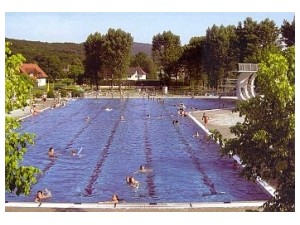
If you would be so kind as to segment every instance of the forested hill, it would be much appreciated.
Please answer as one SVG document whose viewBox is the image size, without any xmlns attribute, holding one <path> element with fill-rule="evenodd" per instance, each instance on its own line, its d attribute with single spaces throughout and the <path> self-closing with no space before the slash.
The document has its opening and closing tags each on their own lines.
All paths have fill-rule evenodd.
<svg viewBox="0 0 300 225">
<path fill-rule="evenodd" d="M 133 44 L 132 51 L 132 55 L 136 55 L 138 52 L 142 52 L 146 54 L 151 57 L 151 54 L 152 44 L 138 43 L 134 42 Z"/>
<path fill-rule="evenodd" d="M 32 41 L 12 39 L 6 38 L 6 40 L 12 43 L 11 49 L 13 53 L 21 53 L 25 57 L 27 62 L 31 62 L 36 61 L 38 57 L 46 55 L 48 56 L 55 55 L 64 61 L 70 62 L 76 58 L 83 60 L 85 57 L 85 55 L 83 43 L 79 44 L 73 43 L 51 43 L 36 41 Z M 132 56 L 140 52 L 146 53 L 147 55 L 151 56 L 151 50 L 152 44 L 136 43 L 134 41 L 132 49 Z"/>
</svg>

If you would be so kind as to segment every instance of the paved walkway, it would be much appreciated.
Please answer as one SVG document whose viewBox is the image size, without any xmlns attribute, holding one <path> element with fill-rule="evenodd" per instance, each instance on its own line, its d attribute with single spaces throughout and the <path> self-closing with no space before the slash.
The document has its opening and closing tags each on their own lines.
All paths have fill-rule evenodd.
<svg viewBox="0 0 300 225">
<path fill-rule="evenodd" d="M 32 115 L 32 113 L 30 111 L 31 107 L 29 106 L 27 106 L 23 109 L 18 109 L 11 112 L 10 115 L 18 119 L 23 119 Z M 33 105 L 36 105 L 38 110 L 43 111 L 50 108 L 55 102 L 53 98 L 48 98 L 46 102 L 45 103 L 40 99 L 36 100 L 35 104 Z"/>
<path fill-rule="evenodd" d="M 191 115 L 201 124 L 199 124 L 204 130 L 204 124 L 202 118 L 204 112 L 209 118 L 207 126 L 208 130 L 212 130 L 216 129 L 222 134 L 223 138 L 234 138 L 235 136 L 234 134 L 230 133 L 230 127 L 235 125 L 235 124 L 239 122 L 243 122 L 244 118 L 243 117 L 239 117 L 239 113 L 234 113 L 232 112 L 232 108 L 226 108 L 228 109 L 223 109 L 203 110 L 191 112 Z"/>
</svg>

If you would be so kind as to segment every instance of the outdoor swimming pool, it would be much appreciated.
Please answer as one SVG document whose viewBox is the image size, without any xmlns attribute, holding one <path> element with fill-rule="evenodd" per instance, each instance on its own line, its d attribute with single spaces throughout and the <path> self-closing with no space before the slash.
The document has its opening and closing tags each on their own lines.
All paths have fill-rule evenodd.
<svg viewBox="0 0 300 225">
<path fill-rule="evenodd" d="M 53 202 L 68 202 L 72 203 L 95 202 L 110 200 L 112 194 L 116 193 L 127 202 L 156 203 L 169 202 L 222 202 L 260 200 L 265 200 L 269 198 L 269 194 L 256 184 L 245 180 L 239 176 L 239 171 L 233 169 L 232 159 L 220 158 L 217 145 L 213 143 L 208 144 L 205 140 L 193 138 L 193 134 L 197 131 L 203 136 L 204 132 L 188 117 L 182 117 L 177 114 L 177 105 L 182 101 L 188 110 L 192 107 L 200 109 L 218 108 L 223 102 L 217 99 L 164 99 L 164 102 L 150 99 L 81 99 L 83 100 L 70 101 L 67 106 L 45 111 L 36 116 L 25 119 L 22 124 L 22 131 L 37 133 L 35 145 L 30 147 L 24 158 L 24 164 L 36 166 L 42 170 L 43 174 L 38 177 L 38 183 L 32 187 L 32 193 L 28 196 L 19 196 L 9 193 L 5 193 L 5 200 L 11 202 L 33 202 L 37 190 L 48 188 L 52 193 L 52 198 L 46 201 Z M 137 173 L 133 175 L 140 183 L 138 190 L 126 184 L 125 178 L 136 172 L 141 164 L 154 170 L 148 173 Z M 55 151 L 61 154 L 56 159 L 50 159 L 47 154 L 50 146 L 54 147 Z M 72 156 L 71 149 L 82 149 L 80 156 Z M 180 124 L 173 124 L 172 120 L 178 120 Z M 124 122 L 120 119 L 123 114 Z M 104 110 L 111 107 L 111 111 Z"/>
</svg>

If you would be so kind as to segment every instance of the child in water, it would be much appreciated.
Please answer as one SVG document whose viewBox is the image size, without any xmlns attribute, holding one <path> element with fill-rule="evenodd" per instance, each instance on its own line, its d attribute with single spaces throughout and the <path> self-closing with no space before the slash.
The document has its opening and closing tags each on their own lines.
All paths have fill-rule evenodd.
<svg viewBox="0 0 300 225">
<path fill-rule="evenodd" d="M 46 188 L 44 192 L 40 190 L 38 191 L 36 195 L 35 200 L 36 203 L 41 202 L 44 200 L 48 199 L 48 198 L 52 197 L 52 195 L 50 191 Z"/>
</svg>

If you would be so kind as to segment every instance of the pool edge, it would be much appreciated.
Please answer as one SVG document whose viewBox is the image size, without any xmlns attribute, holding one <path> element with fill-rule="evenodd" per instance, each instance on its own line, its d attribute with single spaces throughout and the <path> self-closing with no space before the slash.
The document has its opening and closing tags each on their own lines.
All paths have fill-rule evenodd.
<svg viewBox="0 0 300 225">
<path fill-rule="evenodd" d="M 204 212 L 229 211 L 227 212 L 236 211 L 245 211 L 249 210 L 258 211 L 265 201 L 243 201 L 239 202 L 213 202 L 209 203 L 205 202 L 201 203 L 194 202 L 188 203 L 126 203 L 113 204 L 105 203 L 50 203 L 46 202 L 42 203 L 26 202 L 5 202 L 5 212 L 25 212 L 42 211 L 46 212 L 65 211 L 81 211 L 85 212 L 104 211 L 142 211 L 140 212 L 149 211 L 157 212 L 162 211 L 187 211 Z"/>
</svg>

